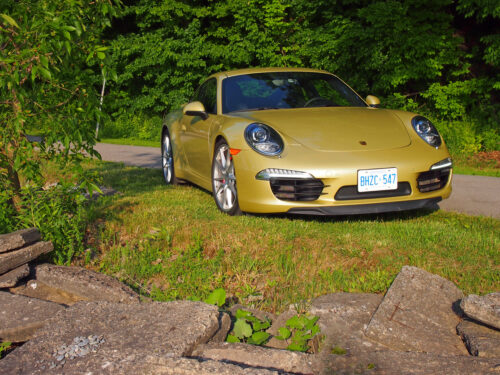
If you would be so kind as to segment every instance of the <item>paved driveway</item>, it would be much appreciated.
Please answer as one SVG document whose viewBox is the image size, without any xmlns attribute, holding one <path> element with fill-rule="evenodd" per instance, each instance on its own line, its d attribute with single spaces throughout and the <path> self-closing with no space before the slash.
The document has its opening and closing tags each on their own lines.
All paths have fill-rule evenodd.
<svg viewBox="0 0 500 375">
<path fill-rule="evenodd" d="M 453 192 L 450 198 L 441 202 L 439 205 L 442 210 L 464 213 L 471 215 L 481 215 L 494 217 L 500 219 L 500 178 L 494 177 L 460 175 L 454 175 L 452 184 Z M 106 161 L 122 162 L 127 165 L 151 168 L 161 168 L 161 152 L 159 148 L 150 147 L 130 146 L 107 144 L 97 144 L 96 149 Z"/>
</svg>

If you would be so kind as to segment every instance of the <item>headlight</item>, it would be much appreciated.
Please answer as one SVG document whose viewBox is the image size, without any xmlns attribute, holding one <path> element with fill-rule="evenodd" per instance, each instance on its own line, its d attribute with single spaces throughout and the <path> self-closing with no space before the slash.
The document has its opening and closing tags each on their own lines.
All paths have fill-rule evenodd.
<svg viewBox="0 0 500 375">
<path fill-rule="evenodd" d="M 282 152 L 283 148 L 283 141 L 279 135 L 275 130 L 268 126 L 264 124 L 258 123 L 251 123 L 245 130 L 245 138 L 250 147 L 251 147 L 256 151 L 264 155 L 269 156 L 273 156 L 278 155 Z"/>
<path fill-rule="evenodd" d="M 417 134 L 427 143 L 432 146 L 437 148 L 442 144 L 441 138 L 437 130 L 434 126 L 429 120 L 421 116 L 417 116 L 412 119 L 412 125 Z"/>
</svg>

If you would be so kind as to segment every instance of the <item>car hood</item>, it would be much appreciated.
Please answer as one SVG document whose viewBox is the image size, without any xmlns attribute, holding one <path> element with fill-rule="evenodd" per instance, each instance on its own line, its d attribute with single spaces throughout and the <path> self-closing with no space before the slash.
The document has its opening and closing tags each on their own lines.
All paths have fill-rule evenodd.
<svg viewBox="0 0 500 375">
<path fill-rule="evenodd" d="M 407 146 L 411 143 L 407 130 L 401 120 L 389 110 L 369 108 L 338 107 L 266 110 L 241 113 L 237 116 L 246 118 L 252 121 L 264 123 L 272 127 L 288 138 L 288 142 L 299 144 L 311 149 L 328 152 L 349 151 L 366 151 L 399 148 Z"/>
</svg>

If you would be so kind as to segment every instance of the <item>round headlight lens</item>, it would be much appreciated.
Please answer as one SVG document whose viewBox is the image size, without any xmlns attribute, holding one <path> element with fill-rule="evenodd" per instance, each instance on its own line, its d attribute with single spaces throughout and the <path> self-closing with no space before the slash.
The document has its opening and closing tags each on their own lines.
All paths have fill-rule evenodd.
<svg viewBox="0 0 500 375">
<path fill-rule="evenodd" d="M 269 156 L 273 156 L 277 155 L 281 153 L 283 149 L 283 142 L 281 138 L 277 132 L 273 129 L 265 124 L 258 123 L 254 123 L 247 126 L 245 130 L 245 138 L 250 147 L 251 147 L 256 151 L 264 155 Z"/>
<path fill-rule="evenodd" d="M 422 116 L 417 116 L 412 119 L 412 125 L 417 134 L 427 143 L 432 146 L 438 148 L 442 143 L 441 138 L 437 130 L 433 124 L 429 120 Z"/>
</svg>

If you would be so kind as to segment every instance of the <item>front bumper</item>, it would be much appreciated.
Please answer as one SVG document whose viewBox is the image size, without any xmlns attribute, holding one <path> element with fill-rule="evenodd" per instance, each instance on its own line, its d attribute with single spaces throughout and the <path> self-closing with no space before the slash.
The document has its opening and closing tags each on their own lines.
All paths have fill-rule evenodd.
<svg viewBox="0 0 500 375">
<path fill-rule="evenodd" d="M 433 191 L 423 192 L 419 189 L 419 176 L 428 171 L 433 164 L 450 156 L 446 149 L 432 149 L 426 148 L 419 150 L 411 146 L 394 150 L 350 153 L 322 153 L 309 150 L 306 155 L 303 149 L 295 150 L 289 148 L 288 153 L 280 158 L 269 158 L 258 154 L 251 150 L 243 150 L 234 158 L 239 204 L 242 211 L 256 213 L 283 213 L 325 215 L 341 215 L 390 212 L 424 208 L 434 205 L 451 194 L 452 170 L 447 182 L 443 187 Z M 273 192 L 269 181 L 256 180 L 255 175 L 265 168 L 278 168 L 295 170 L 309 173 L 325 185 L 318 199 L 310 201 L 293 201 L 278 199 Z M 409 185 L 410 193 L 402 192 L 399 196 L 347 199 L 336 196 L 340 188 L 357 186 L 357 170 L 362 169 L 374 169 L 396 167 L 398 171 L 398 181 Z"/>
</svg>

